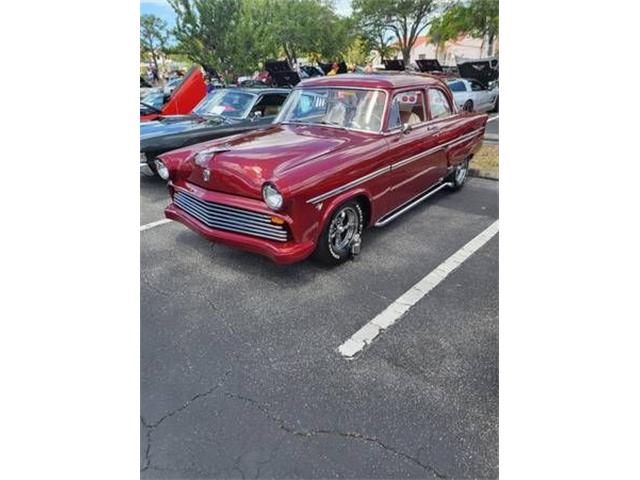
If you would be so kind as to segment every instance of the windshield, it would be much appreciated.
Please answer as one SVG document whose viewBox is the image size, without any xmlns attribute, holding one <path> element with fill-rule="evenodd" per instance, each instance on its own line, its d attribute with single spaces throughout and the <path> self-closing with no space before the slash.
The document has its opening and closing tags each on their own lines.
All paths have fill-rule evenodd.
<svg viewBox="0 0 640 480">
<path fill-rule="evenodd" d="M 381 129 L 385 100 L 385 93 L 377 90 L 360 90 L 344 88 L 307 88 L 295 90 L 291 93 L 275 123 L 280 122 L 332 125 L 339 127 L 376 132 Z"/>
<path fill-rule="evenodd" d="M 162 109 L 165 102 L 164 99 L 164 93 L 160 91 L 151 91 L 143 97 L 140 101 L 145 104 L 158 109 Z"/>
<path fill-rule="evenodd" d="M 225 89 L 220 89 L 211 93 L 207 96 L 194 108 L 193 112 L 198 115 L 214 115 L 232 118 L 243 118 L 247 115 L 255 97 L 254 95 L 244 92 Z"/>
</svg>

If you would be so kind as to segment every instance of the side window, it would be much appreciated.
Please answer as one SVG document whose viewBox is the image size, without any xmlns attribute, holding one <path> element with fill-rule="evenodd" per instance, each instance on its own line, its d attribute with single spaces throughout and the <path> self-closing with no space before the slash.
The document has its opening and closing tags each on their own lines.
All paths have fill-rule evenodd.
<svg viewBox="0 0 640 480">
<path fill-rule="evenodd" d="M 451 109 L 448 101 L 445 95 L 441 90 L 437 89 L 429 89 L 429 108 L 431 116 L 431 119 L 443 118 L 451 115 Z"/>
<path fill-rule="evenodd" d="M 405 124 L 414 125 L 424 122 L 426 118 L 424 103 L 424 93 L 420 90 L 414 91 L 402 92 L 395 95 L 392 101 L 389 120 L 389 129 L 397 128 Z"/>
<path fill-rule="evenodd" d="M 276 115 L 279 111 L 287 96 L 280 94 L 267 94 L 262 97 L 256 104 L 252 109 L 252 113 L 257 111 L 261 112 L 262 116 L 271 116 Z"/>
<path fill-rule="evenodd" d="M 471 83 L 471 87 L 472 91 L 481 91 L 486 89 L 479 83 L 475 81 L 472 81 Z"/>
</svg>

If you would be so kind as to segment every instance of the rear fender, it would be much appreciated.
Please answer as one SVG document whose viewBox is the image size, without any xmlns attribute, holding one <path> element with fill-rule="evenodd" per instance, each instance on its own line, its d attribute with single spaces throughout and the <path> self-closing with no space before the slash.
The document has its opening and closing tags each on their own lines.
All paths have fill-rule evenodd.
<svg viewBox="0 0 640 480">
<path fill-rule="evenodd" d="M 445 151 L 447 159 L 447 166 L 451 169 L 472 156 L 481 148 L 482 144 L 488 116 L 487 114 L 475 114 L 476 118 L 472 122 L 472 131 L 475 130 L 482 129 L 478 133 L 466 139 L 451 144 L 447 146 Z"/>
</svg>

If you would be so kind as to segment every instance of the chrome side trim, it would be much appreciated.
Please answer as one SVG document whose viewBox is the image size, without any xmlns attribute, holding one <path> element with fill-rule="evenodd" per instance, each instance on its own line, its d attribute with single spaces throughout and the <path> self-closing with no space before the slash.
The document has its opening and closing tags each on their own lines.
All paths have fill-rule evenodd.
<svg viewBox="0 0 640 480">
<path fill-rule="evenodd" d="M 365 182 L 390 171 L 392 166 L 388 166 L 383 168 L 382 168 L 342 186 L 308 200 L 307 203 L 311 204 L 315 204 L 320 202 L 326 199 L 348 190 Z"/>
<path fill-rule="evenodd" d="M 348 190 L 380 175 L 397 169 L 405 165 L 450 146 L 466 141 L 484 130 L 484 126 L 468 133 L 457 139 L 435 146 L 430 149 L 403 160 L 397 162 L 387 167 L 382 168 L 342 186 L 320 195 L 307 200 L 307 204 L 316 204 L 331 197 Z"/>
<path fill-rule="evenodd" d="M 394 170 L 419 159 L 434 153 L 444 148 L 444 144 L 440 145 L 431 148 L 425 151 L 408 158 L 395 163 L 391 165 L 391 170 Z"/>
<path fill-rule="evenodd" d="M 376 227 L 383 227 L 404 213 L 408 211 L 433 195 L 437 192 L 446 187 L 452 187 L 453 183 L 449 182 L 445 182 L 432 189 L 422 193 L 410 200 L 402 206 L 395 210 L 384 216 L 373 225 Z"/>
</svg>

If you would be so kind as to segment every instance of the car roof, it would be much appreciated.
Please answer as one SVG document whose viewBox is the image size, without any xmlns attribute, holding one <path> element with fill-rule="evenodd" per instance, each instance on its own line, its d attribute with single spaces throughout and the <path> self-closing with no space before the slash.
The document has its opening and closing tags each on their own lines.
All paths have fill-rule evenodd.
<svg viewBox="0 0 640 480">
<path fill-rule="evenodd" d="M 392 89 L 408 87 L 422 87 L 426 85 L 440 85 L 443 83 L 438 78 L 427 75 L 397 74 L 382 73 L 360 74 L 350 73 L 331 76 L 316 77 L 303 80 L 299 85 L 303 87 L 348 87 L 371 88 Z"/>
</svg>

